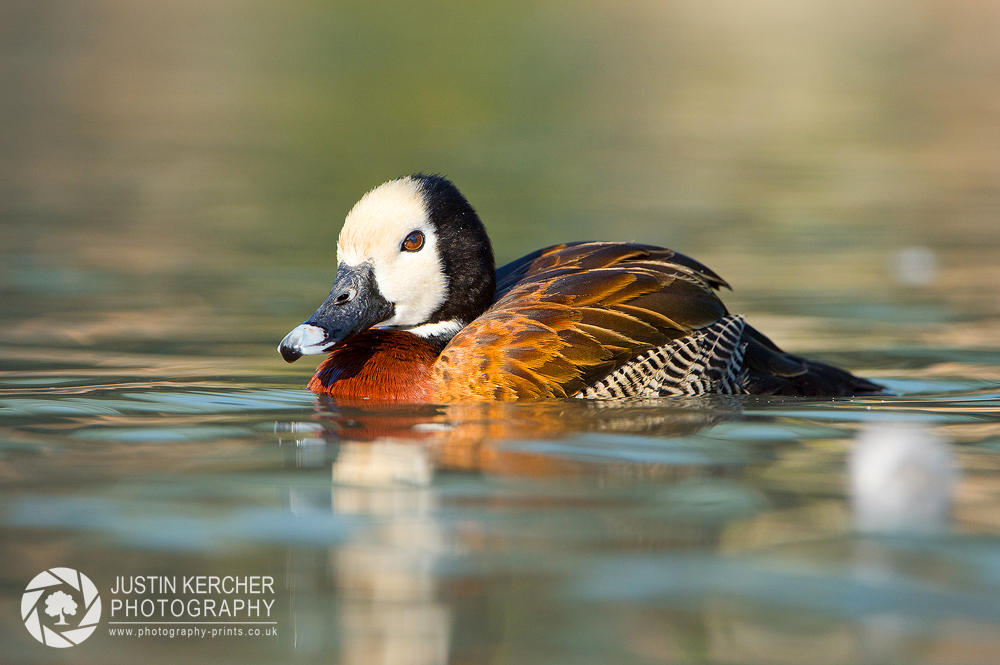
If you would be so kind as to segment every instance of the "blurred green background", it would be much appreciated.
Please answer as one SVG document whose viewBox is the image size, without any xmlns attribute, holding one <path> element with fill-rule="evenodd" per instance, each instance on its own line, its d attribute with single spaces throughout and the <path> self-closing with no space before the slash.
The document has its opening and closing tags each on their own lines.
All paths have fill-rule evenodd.
<svg viewBox="0 0 1000 665">
<path fill-rule="evenodd" d="M 479 211 L 504 262 L 546 244 L 577 239 L 635 240 L 668 246 L 700 258 L 734 285 L 733 307 L 769 311 L 768 298 L 830 296 L 871 305 L 855 316 L 888 320 L 985 318 L 974 343 L 998 344 L 1000 215 L 1000 5 L 987 1 L 744 1 L 330 2 L 243 0 L 156 2 L 48 0 L 0 4 L 0 282 L 6 320 L 56 312 L 102 311 L 109 338 L 136 336 L 143 322 L 108 322 L 106 312 L 168 307 L 154 327 L 189 306 L 209 308 L 188 318 L 203 323 L 208 314 L 237 313 L 249 339 L 268 340 L 312 311 L 333 279 L 335 239 L 346 211 L 365 191 L 386 180 L 417 170 L 451 177 Z M 914 252 L 930 269 L 911 280 L 898 267 Z M 884 306 L 916 298 L 935 305 L 903 315 Z M 37 340 L 45 325 L 3 333 L 7 341 Z M 275 320 L 255 337 L 246 317 Z M 169 344 L 181 333 L 168 329 L 152 337 Z"/>
</svg>

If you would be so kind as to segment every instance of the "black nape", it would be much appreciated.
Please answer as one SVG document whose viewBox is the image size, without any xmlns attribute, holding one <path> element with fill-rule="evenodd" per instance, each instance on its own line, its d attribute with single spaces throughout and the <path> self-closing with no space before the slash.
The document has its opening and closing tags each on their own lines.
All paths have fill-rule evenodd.
<svg viewBox="0 0 1000 665">
<path fill-rule="evenodd" d="M 481 315 L 492 303 L 496 284 L 495 261 L 491 243 L 484 226 L 475 210 L 452 182 L 439 175 L 418 174 L 410 176 L 420 185 L 438 241 L 438 253 L 448 280 L 448 298 L 430 317 L 427 323 L 456 320 L 465 325 Z"/>
</svg>

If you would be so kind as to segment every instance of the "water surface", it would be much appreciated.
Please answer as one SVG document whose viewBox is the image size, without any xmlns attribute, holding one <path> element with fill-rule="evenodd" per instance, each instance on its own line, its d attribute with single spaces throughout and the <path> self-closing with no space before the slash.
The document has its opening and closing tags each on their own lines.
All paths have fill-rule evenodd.
<svg viewBox="0 0 1000 665">
<path fill-rule="evenodd" d="M 559 3 L 473 4 L 263 3 L 84 4 L 62 1 L 4 10 L 0 63 L 0 378 L 0 655 L 5 662 L 646 663 L 1000 663 L 1000 235 L 995 10 L 975 5 L 819 3 L 808 9 L 780 3 Z M 341 219 L 361 193 L 389 178 L 417 170 L 446 172 L 468 194 L 505 261 L 550 242 L 584 239 L 636 240 L 667 245 L 703 261 L 734 285 L 724 301 L 788 350 L 840 365 L 887 385 L 896 396 L 829 400 L 736 397 L 609 403 L 572 400 L 510 404 L 392 406 L 319 400 L 303 388 L 317 359 L 283 364 L 274 346 L 324 298 L 335 274 L 334 243 Z M 112 634 L 112 591 L 120 577 L 273 576 L 275 636 L 143 637 Z M 53 567 L 71 567 L 91 577 L 106 605 L 97 630 L 81 645 L 57 650 L 37 643 L 22 624 L 22 594 L 33 577 Z M 913 450 L 867 504 L 851 489 L 851 456 L 874 432 L 902 433 Z M 879 509 L 896 510 L 880 529 L 865 528 Z"/>
</svg>

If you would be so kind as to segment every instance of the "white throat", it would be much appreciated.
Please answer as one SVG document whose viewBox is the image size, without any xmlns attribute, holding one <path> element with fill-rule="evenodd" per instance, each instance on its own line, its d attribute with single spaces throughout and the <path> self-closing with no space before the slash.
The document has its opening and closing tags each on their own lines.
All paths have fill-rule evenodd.
<svg viewBox="0 0 1000 665">
<path fill-rule="evenodd" d="M 433 338 L 437 337 L 449 339 L 459 332 L 464 326 L 459 320 L 448 320 L 434 323 L 430 323 L 419 325 L 406 330 L 423 338 Z"/>
</svg>

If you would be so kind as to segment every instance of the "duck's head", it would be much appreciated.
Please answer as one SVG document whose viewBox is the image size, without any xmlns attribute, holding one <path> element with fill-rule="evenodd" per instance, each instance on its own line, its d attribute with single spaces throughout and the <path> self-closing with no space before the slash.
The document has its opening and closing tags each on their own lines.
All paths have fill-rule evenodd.
<svg viewBox="0 0 1000 665">
<path fill-rule="evenodd" d="M 338 344 L 370 328 L 382 327 L 406 330 L 441 346 L 491 305 L 495 288 L 495 266 L 492 248 L 485 229 L 474 209 L 451 182 L 439 176 L 417 174 L 390 181 L 368 192 L 348 214 L 337 244 L 338 272 L 329 296 L 312 316 L 285 336 L 278 349 L 285 360 L 291 363 L 303 355 L 326 353 Z"/>
</svg>

